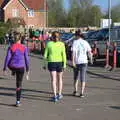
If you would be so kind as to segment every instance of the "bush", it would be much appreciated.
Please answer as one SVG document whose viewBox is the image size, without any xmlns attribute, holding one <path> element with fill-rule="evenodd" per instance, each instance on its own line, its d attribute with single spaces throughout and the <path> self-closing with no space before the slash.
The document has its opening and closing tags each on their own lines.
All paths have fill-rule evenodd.
<svg viewBox="0 0 120 120">
<path fill-rule="evenodd" d="M 24 19 L 20 18 L 16 18 L 18 17 L 14 18 L 9 18 L 7 22 L 12 28 L 16 28 L 20 26 L 26 27 L 24 26 L 26 25 Z"/>
<path fill-rule="evenodd" d="M 9 24 L 8 24 L 1 22 L 0 23 L 0 44 L 3 44 L 4 42 L 4 37 L 7 32 L 8 32 L 9 28 Z"/>
</svg>

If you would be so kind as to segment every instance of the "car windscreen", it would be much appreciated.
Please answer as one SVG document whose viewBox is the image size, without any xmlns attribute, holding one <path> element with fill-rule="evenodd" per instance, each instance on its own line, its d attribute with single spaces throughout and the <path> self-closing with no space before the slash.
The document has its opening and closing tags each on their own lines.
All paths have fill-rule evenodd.
<svg viewBox="0 0 120 120">
<path fill-rule="evenodd" d="M 109 29 L 101 29 L 101 31 L 100 29 L 98 33 L 97 31 L 95 38 L 99 39 L 104 38 L 106 37 L 109 32 Z"/>
<path fill-rule="evenodd" d="M 63 41 L 68 40 L 75 35 L 71 33 L 65 33 L 61 34 L 61 37 L 60 37 Z"/>
<path fill-rule="evenodd" d="M 88 33 L 88 35 L 84 38 L 89 39 L 96 38 L 96 34 L 100 31 L 96 31 L 92 32 Z"/>
</svg>

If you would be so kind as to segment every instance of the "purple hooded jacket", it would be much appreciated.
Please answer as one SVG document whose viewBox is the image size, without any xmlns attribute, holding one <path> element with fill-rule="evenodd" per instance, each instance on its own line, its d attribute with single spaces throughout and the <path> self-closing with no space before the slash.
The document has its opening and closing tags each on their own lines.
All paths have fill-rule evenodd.
<svg viewBox="0 0 120 120">
<path fill-rule="evenodd" d="M 14 68 L 12 69 L 16 68 L 14 69 L 26 68 L 26 71 L 29 71 L 29 61 L 28 50 L 24 45 L 17 43 L 14 44 L 10 47 L 8 48 L 7 53 L 5 60 L 4 66 L 3 70 L 6 70 L 7 67 L 11 69 Z"/>
</svg>

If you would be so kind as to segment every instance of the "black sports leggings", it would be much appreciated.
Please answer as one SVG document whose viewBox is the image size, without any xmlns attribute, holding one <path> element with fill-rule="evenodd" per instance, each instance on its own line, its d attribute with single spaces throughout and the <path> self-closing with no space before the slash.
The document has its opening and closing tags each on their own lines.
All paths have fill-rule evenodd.
<svg viewBox="0 0 120 120">
<path fill-rule="evenodd" d="M 16 76 L 16 100 L 19 101 L 20 101 L 21 95 L 22 84 L 24 73 L 24 68 L 19 68 L 21 69 L 12 69 L 12 72 L 14 72 Z"/>
</svg>

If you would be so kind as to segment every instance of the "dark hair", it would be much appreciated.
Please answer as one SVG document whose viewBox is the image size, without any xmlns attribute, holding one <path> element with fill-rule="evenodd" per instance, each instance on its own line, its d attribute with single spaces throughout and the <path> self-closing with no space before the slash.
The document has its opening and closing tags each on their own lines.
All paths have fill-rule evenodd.
<svg viewBox="0 0 120 120">
<path fill-rule="evenodd" d="M 81 30 L 79 30 L 75 32 L 75 36 L 78 37 L 83 38 L 84 40 L 84 36 L 81 32 Z"/>
<path fill-rule="evenodd" d="M 52 31 L 52 37 L 55 42 L 56 38 L 59 38 L 60 36 L 59 32 L 58 31 L 54 31 L 53 33 Z"/>
</svg>

